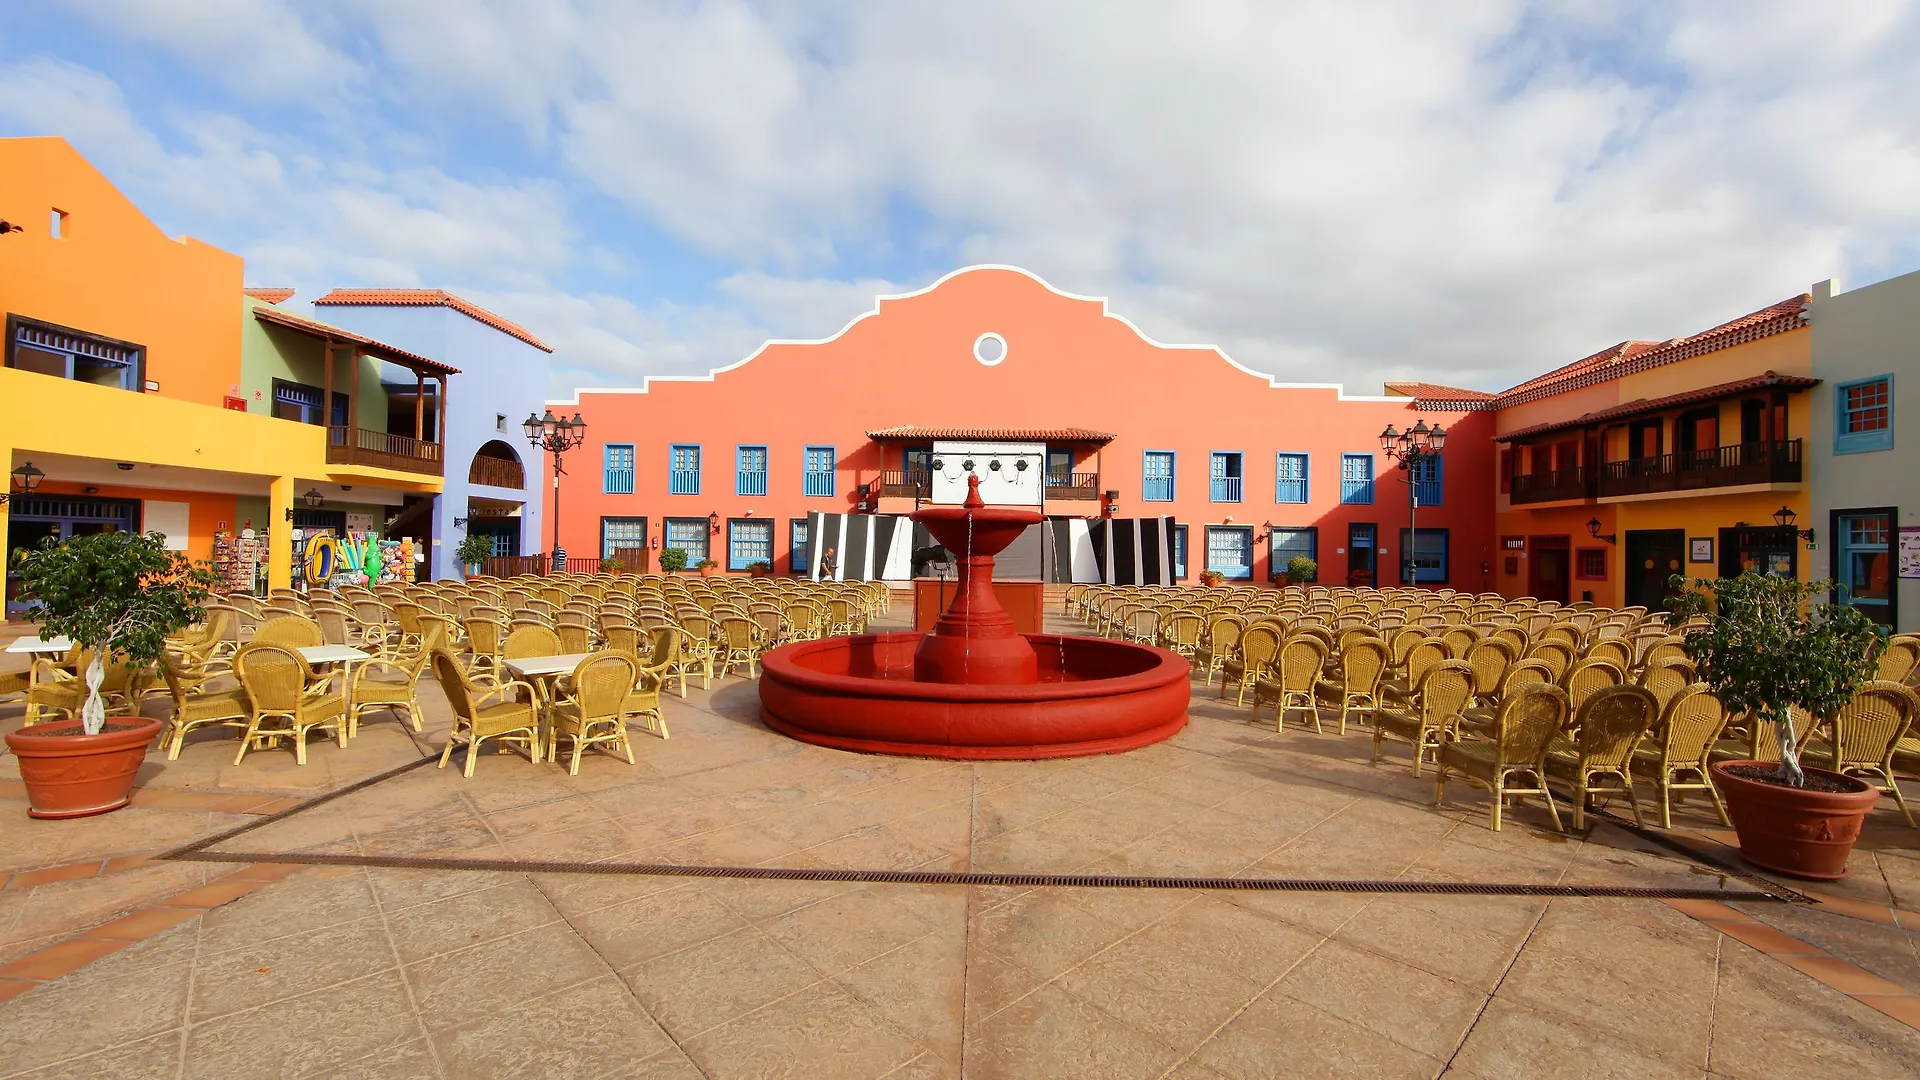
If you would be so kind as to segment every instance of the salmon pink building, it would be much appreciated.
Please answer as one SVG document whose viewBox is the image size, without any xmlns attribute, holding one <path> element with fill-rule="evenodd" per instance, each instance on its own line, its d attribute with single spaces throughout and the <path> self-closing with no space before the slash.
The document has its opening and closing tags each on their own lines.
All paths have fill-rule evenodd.
<svg viewBox="0 0 1920 1080">
<path fill-rule="evenodd" d="M 824 341 L 771 341 L 743 360 L 700 377 L 653 377 L 633 389 L 587 389 L 551 410 L 585 420 L 588 441 L 566 455 L 558 512 L 560 544 L 572 557 L 618 557 L 655 566 L 662 548 L 682 548 L 693 565 L 710 557 L 722 572 L 803 573 L 817 561 L 808 532 L 810 515 L 895 515 L 964 498 L 967 471 L 981 476 L 993 502 L 1030 505 L 1054 519 L 1154 519 L 1166 525 L 1172 580 L 1192 580 L 1209 568 L 1229 579 L 1263 581 L 1299 554 L 1314 558 L 1322 583 L 1397 584 L 1408 576 L 1409 478 L 1419 496 L 1415 578 L 1421 584 L 1476 591 L 1493 588 L 1493 460 L 1490 394 L 1397 383 L 1386 396 L 1353 397 L 1338 386 L 1283 384 L 1240 366 L 1214 346 L 1158 344 L 1098 299 L 1067 294 L 1017 267 L 979 266 L 960 270 L 915 293 L 885 297 Z M 1449 431 L 1444 457 L 1413 478 L 1382 452 L 1382 431 L 1422 423 Z"/>
</svg>

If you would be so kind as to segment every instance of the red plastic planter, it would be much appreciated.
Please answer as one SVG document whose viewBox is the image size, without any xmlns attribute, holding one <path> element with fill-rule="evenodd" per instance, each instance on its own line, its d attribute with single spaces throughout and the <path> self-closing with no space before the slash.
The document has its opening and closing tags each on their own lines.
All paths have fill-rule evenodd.
<svg viewBox="0 0 1920 1080">
<path fill-rule="evenodd" d="M 1849 854 L 1860 833 L 1864 819 L 1880 793 L 1856 778 L 1802 766 L 1808 776 L 1823 776 L 1858 789 L 1847 793 L 1825 793 L 1755 780 L 1725 772 L 1727 766 L 1748 765 L 1775 767 L 1777 762 L 1729 761 L 1711 765 L 1712 780 L 1724 799 L 1739 839 L 1742 858 L 1759 867 L 1785 875 L 1816 880 L 1836 880 L 1846 875 Z"/>
<path fill-rule="evenodd" d="M 6 735 L 7 745 L 19 760 L 20 774 L 26 786 L 30 804 L 29 815 L 38 818 L 73 818 L 109 812 L 128 804 L 135 775 L 162 724 L 158 720 L 144 717 L 107 717 L 108 730 L 98 735 L 83 735 L 81 720 L 57 721 L 29 726 Z"/>
</svg>

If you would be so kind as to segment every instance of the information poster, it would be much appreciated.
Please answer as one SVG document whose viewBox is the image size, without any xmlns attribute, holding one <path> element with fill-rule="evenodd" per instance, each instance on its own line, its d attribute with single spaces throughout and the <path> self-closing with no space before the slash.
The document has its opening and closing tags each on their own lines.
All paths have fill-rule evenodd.
<svg viewBox="0 0 1920 1080">
<path fill-rule="evenodd" d="M 1898 576 L 1903 579 L 1920 579 L 1920 526 L 1900 526 L 1898 532 Z"/>
</svg>

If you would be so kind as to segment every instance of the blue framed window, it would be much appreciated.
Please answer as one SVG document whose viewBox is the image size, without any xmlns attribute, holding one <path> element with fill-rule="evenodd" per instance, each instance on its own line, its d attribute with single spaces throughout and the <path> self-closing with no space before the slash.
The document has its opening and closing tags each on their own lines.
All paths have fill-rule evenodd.
<svg viewBox="0 0 1920 1080">
<path fill-rule="evenodd" d="M 1443 460 L 1437 457 L 1426 457 L 1410 470 L 1412 480 L 1414 484 L 1414 493 L 1418 506 L 1438 506 L 1443 504 Z"/>
<path fill-rule="evenodd" d="M 795 518 L 790 520 L 790 571 L 797 574 L 805 574 L 809 572 L 810 564 L 810 547 L 808 518 Z"/>
<path fill-rule="evenodd" d="M 1836 454 L 1854 453 L 1892 449 L 1894 445 L 1892 374 L 1837 384 L 1834 391 L 1836 408 L 1834 450 Z"/>
<path fill-rule="evenodd" d="M 1279 504 L 1304 504 L 1309 502 L 1308 472 L 1309 458 L 1308 454 L 1283 452 L 1276 455 L 1276 483 L 1275 502 Z"/>
<path fill-rule="evenodd" d="M 1893 591 L 1895 583 L 1894 545 L 1895 531 L 1891 516 L 1885 512 L 1844 513 L 1838 516 L 1837 548 L 1834 568 L 1846 602 L 1861 608 L 1881 624 L 1891 624 Z"/>
<path fill-rule="evenodd" d="M 710 525 L 705 517 L 695 518 L 666 518 L 664 524 L 664 547 L 686 551 L 688 568 L 708 558 L 708 542 Z"/>
<path fill-rule="evenodd" d="M 1341 500 L 1343 504 L 1370 505 L 1374 503 L 1374 457 L 1370 454 L 1343 454 L 1341 465 Z"/>
<path fill-rule="evenodd" d="M 1174 500 L 1175 453 L 1170 451 L 1146 451 L 1143 460 L 1143 480 L 1142 501 L 1153 502 L 1170 502 Z"/>
<path fill-rule="evenodd" d="M 1210 461 L 1210 502 L 1236 503 L 1242 501 L 1243 457 L 1240 452 L 1213 452 Z"/>
<path fill-rule="evenodd" d="M 6 320 L 13 337 L 4 350 L 6 366 L 72 380 L 137 392 L 143 392 L 146 347 L 87 335 L 70 329 L 10 315 Z M 275 380 L 276 396 L 275 416 L 281 416 L 279 388 L 280 380 Z M 319 390 L 307 387 L 314 394 L 313 407 L 319 409 Z M 317 418 L 304 422 L 321 423 Z M 64 214 L 55 220 L 64 221 Z"/>
<path fill-rule="evenodd" d="M 1239 526 L 1206 526 L 1206 569 L 1220 573 L 1227 580 L 1250 580 L 1252 575 L 1252 528 Z"/>
<path fill-rule="evenodd" d="M 809 446 L 804 449 L 803 496 L 833 497 L 836 493 L 836 448 L 829 446 Z"/>
<path fill-rule="evenodd" d="M 768 451 L 766 446 L 737 446 L 736 494 L 744 496 L 763 496 L 767 494 L 768 468 Z"/>
<path fill-rule="evenodd" d="M 669 494 L 683 494 L 696 495 L 700 493 L 701 447 L 697 445 L 675 444 L 670 449 Z"/>
<path fill-rule="evenodd" d="M 629 556 L 633 552 L 644 550 L 647 546 L 647 519 L 643 517 L 601 517 L 602 557 L 604 559 L 617 559 Z"/>
<path fill-rule="evenodd" d="M 609 444 L 604 444 L 604 473 L 603 492 L 609 494 L 631 494 L 635 491 L 634 484 L 635 449 L 632 444 Z"/>
<path fill-rule="evenodd" d="M 1408 561 L 1414 566 L 1414 584 L 1445 584 L 1448 580 L 1449 529 L 1419 528 L 1416 539 L 1410 536 L 1410 531 L 1404 528 L 1399 531 L 1403 553 L 1411 553 L 1401 560 L 1400 572 L 1401 584 L 1410 584 L 1405 580 Z"/>
<path fill-rule="evenodd" d="M 1292 527 L 1274 526 L 1269 533 L 1271 570 L 1283 573 L 1292 559 L 1301 556 L 1318 561 L 1317 548 L 1317 527 Z"/>
<path fill-rule="evenodd" d="M 1188 576 L 1188 526 L 1184 524 L 1176 524 L 1173 531 L 1172 544 L 1172 556 L 1174 564 L 1174 576 L 1176 580 L 1186 580 Z"/>
<path fill-rule="evenodd" d="M 766 562 L 770 568 L 772 563 L 773 521 L 769 519 L 733 519 L 728 522 L 728 550 L 727 569 L 735 571 L 747 570 L 753 563 Z"/>
</svg>

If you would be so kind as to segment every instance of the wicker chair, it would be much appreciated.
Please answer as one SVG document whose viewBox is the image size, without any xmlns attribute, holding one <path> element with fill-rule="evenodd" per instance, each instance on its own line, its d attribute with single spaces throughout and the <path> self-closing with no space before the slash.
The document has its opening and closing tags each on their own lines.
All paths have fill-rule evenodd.
<svg viewBox="0 0 1920 1080">
<path fill-rule="evenodd" d="M 1273 676 L 1255 679 L 1252 712 L 1256 721 L 1262 701 L 1273 701 L 1276 708 L 1276 731 L 1283 731 L 1285 714 L 1296 707 L 1308 710 L 1317 733 L 1324 733 L 1318 713 L 1315 689 L 1327 658 L 1327 647 L 1319 638 L 1300 634 L 1282 644 L 1271 670 Z"/>
<path fill-rule="evenodd" d="M 1161 645 L 1193 662 L 1197 659 L 1200 649 L 1200 641 L 1206 622 L 1197 612 L 1180 611 L 1172 614 L 1164 620 Z"/>
<path fill-rule="evenodd" d="M 234 660 L 234 669 L 249 702 L 249 717 L 234 764 L 238 766 L 251 746 L 284 737 L 293 740 L 297 765 L 306 764 L 306 735 L 315 728 L 330 729 L 343 748 L 348 736 L 345 699 L 331 687 L 331 679 L 319 677 L 294 647 L 255 641 L 242 648 Z M 266 726 L 269 720 L 283 721 L 280 725 Z"/>
<path fill-rule="evenodd" d="M 349 721 L 349 736 L 357 734 L 361 716 L 368 711 L 389 710 L 398 713 L 403 710 L 414 731 L 422 731 L 422 713 L 417 690 L 419 680 L 429 663 L 432 651 L 447 647 L 445 624 L 437 620 L 428 620 L 423 623 L 422 646 L 411 653 L 390 660 L 374 659 L 364 662 L 354 673 Z"/>
<path fill-rule="evenodd" d="M 591 651 L 591 630 L 587 625 L 576 623 L 562 623 L 555 626 L 554 630 L 560 642 L 560 654 L 583 654 Z"/>
<path fill-rule="evenodd" d="M 251 716 L 251 705 L 244 690 L 238 687 L 228 690 L 207 692 L 190 685 L 170 663 L 162 666 L 162 676 L 171 700 L 172 709 L 162 736 L 161 745 L 167 749 L 167 760 L 177 760 L 189 731 L 211 724 L 226 725 L 244 731 Z"/>
<path fill-rule="evenodd" d="M 1598 639 L 1591 644 L 1582 658 L 1583 663 L 1598 660 L 1608 661 L 1624 672 L 1633 666 L 1633 650 L 1630 644 L 1617 636 Z"/>
<path fill-rule="evenodd" d="M 716 660 L 719 676 L 724 677 L 736 666 L 745 667 L 748 677 L 758 675 L 758 660 L 763 647 L 761 629 L 752 619 L 742 616 L 729 615 L 719 618 L 719 648 Z"/>
<path fill-rule="evenodd" d="M 32 665 L 31 687 L 27 691 L 24 726 L 55 719 L 73 719 L 80 717 L 87 695 L 84 674 L 92 659 L 92 652 L 76 649 L 73 653 L 73 670 L 69 670 L 44 656 L 35 658 Z M 138 704 L 152 675 L 150 668 L 110 660 L 105 664 L 100 692 L 107 716 L 132 716 L 138 714 Z"/>
<path fill-rule="evenodd" d="M 1511 644 L 1501 638 L 1488 638 L 1474 643 L 1460 659 L 1465 660 L 1474 670 L 1474 696 L 1476 703 L 1485 700 L 1489 701 L 1500 692 L 1507 671 L 1514 662 L 1515 653 Z"/>
<path fill-rule="evenodd" d="M 1897 635 L 1889 640 L 1886 647 L 1877 663 L 1876 680 L 1905 683 L 1920 664 L 1920 635 Z"/>
<path fill-rule="evenodd" d="M 1403 708 L 1411 704 L 1417 688 L 1427 672 L 1440 663 L 1449 662 L 1451 658 L 1445 644 L 1438 639 L 1428 639 L 1414 646 L 1405 659 L 1405 677 L 1383 679 L 1380 690 L 1381 701 L 1387 706 Z"/>
<path fill-rule="evenodd" d="M 502 670 L 503 646 L 505 635 L 502 625 L 493 618 L 477 615 L 468 619 L 462 624 L 468 649 L 471 655 L 471 669 L 476 672 L 483 672 L 492 678 L 498 678 Z"/>
<path fill-rule="evenodd" d="M 625 727 L 626 701 L 644 673 L 637 659 L 620 652 L 604 651 L 589 655 L 579 663 L 570 675 L 560 680 L 551 712 L 551 730 L 547 745 L 548 761 L 556 761 L 561 739 L 570 741 L 572 749 L 568 775 L 578 775 L 582 753 L 588 746 L 610 744 L 621 749 L 630 765 L 636 763 Z"/>
<path fill-rule="evenodd" d="M 703 689 L 711 689 L 715 663 L 719 655 L 718 626 L 709 616 L 683 615 L 676 618 L 683 633 L 682 650 L 687 662 L 699 665 L 703 672 Z M 829 615 L 829 625 L 833 621 Z"/>
<path fill-rule="evenodd" d="M 1444 807 L 1445 787 L 1450 771 L 1491 792 L 1490 807 L 1493 832 L 1501 830 L 1503 803 L 1508 795 L 1538 794 L 1545 800 L 1556 831 L 1562 828 L 1553 796 L 1546 783 L 1544 759 L 1549 742 L 1563 729 L 1570 713 L 1569 701 L 1565 691 L 1548 683 L 1536 682 L 1513 688 L 1494 715 L 1485 740 L 1448 740 L 1441 745 L 1436 756 L 1435 805 Z M 1531 787 L 1515 783 L 1519 778 L 1531 778 Z"/>
<path fill-rule="evenodd" d="M 1652 782 L 1659 805 L 1661 828 L 1671 829 L 1671 796 L 1674 791 L 1706 790 L 1724 826 L 1731 827 L 1725 808 L 1708 772 L 1711 752 L 1728 720 L 1723 704 L 1701 683 L 1685 687 L 1666 701 L 1655 732 L 1633 752 L 1629 771 Z M 1648 687 L 1658 700 L 1658 692 Z M 1681 779 L 1689 773 L 1693 780 Z"/>
<path fill-rule="evenodd" d="M 498 739 L 501 745 L 519 743 L 530 761 L 537 762 L 542 758 L 537 693 L 531 684 L 516 679 L 489 686 L 479 694 L 455 655 L 444 647 L 431 654 L 435 677 L 446 694 L 455 717 L 437 767 L 445 768 L 457 743 L 465 745 L 467 750 L 463 773 L 472 778 L 480 744 L 487 739 Z M 524 698 L 515 698 L 516 691 L 524 691 Z"/>
<path fill-rule="evenodd" d="M 1552 668 L 1556 684 L 1560 683 L 1566 673 L 1573 665 L 1574 651 L 1571 645 L 1561 641 L 1549 639 L 1538 641 L 1529 648 L 1524 658 L 1542 660 Z"/>
<path fill-rule="evenodd" d="M 1546 759 L 1548 777 L 1568 783 L 1573 801 L 1573 826 L 1576 831 L 1584 827 L 1586 804 L 1596 791 L 1616 791 L 1626 795 L 1637 826 L 1642 823 L 1629 767 L 1638 740 L 1657 717 L 1658 706 L 1653 694 L 1638 685 L 1620 684 L 1601 687 L 1589 695 L 1574 717 L 1577 743 L 1562 735 L 1549 744 Z M 1598 782 L 1610 778 L 1618 782 L 1616 787 L 1599 787 Z"/>
<path fill-rule="evenodd" d="M 1650 734 L 1659 735 L 1666 708 L 1678 694 L 1694 683 L 1695 675 L 1692 663 L 1686 659 L 1669 659 L 1655 662 L 1644 668 L 1636 682 L 1653 693 L 1658 703 L 1662 720 L 1656 723 Z"/>
<path fill-rule="evenodd" d="M 501 645 L 501 656 L 503 660 L 533 657 L 563 655 L 560 636 L 550 627 L 539 625 L 517 627 L 507 634 Z"/>
<path fill-rule="evenodd" d="M 1247 626 L 1247 621 L 1237 614 L 1214 615 L 1208 622 L 1205 638 L 1195 657 L 1196 664 L 1203 667 L 1205 672 L 1204 685 L 1210 685 L 1214 675 L 1223 669 L 1226 662 L 1235 655 L 1239 640 Z"/>
<path fill-rule="evenodd" d="M 1255 681 L 1266 674 L 1281 646 L 1281 632 L 1271 625 L 1255 624 L 1247 629 L 1240 637 L 1236 654 L 1225 661 L 1222 668 L 1222 684 L 1219 696 L 1223 699 L 1229 683 L 1239 683 L 1236 705 L 1244 704 L 1247 691 Z"/>
<path fill-rule="evenodd" d="M 1916 711 L 1915 692 L 1898 682 L 1876 679 L 1863 686 L 1835 716 L 1833 726 L 1834 738 L 1827 757 L 1833 771 L 1865 779 L 1874 778 L 1875 785 L 1894 798 L 1909 827 L 1915 827 L 1915 821 L 1894 778 L 1894 755 L 1902 736 L 1909 730 Z"/>
<path fill-rule="evenodd" d="M 301 615 L 288 614 L 266 620 L 257 627 L 249 643 L 273 644 L 282 645 L 293 649 L 315 647 L 325 644 L 325 638 L 320 625 L 311 619 Z"/>
<path fill-rule="evenodd" d="M 1446 660 L 1425 671 L 1410 708 L 1394 709 L 1384 705 L 1374 711 L 1372 763 L 1378 765 L 1383 740 L 1389 735 L 1410 743 L 1414 750 L 1412 768 L 1414 776 L 1419 776 L 1423 762 L 1453 733 L 1460 712 L 1472 695 L 1472 668 L 1463 661 Z"/>
<path fill-rule="evenodd" d="M 1363 716 L 1380 706 L 1378 692 L 1388 658 L 1387 646 L 1377 638 L 1363 637 L 1348 640 L 1341 650 L 1339 669 L 1335 677 L 1317 680 L 1314 690 L 1316 698 L 1339 710 L 1339 733 L 1345 735 L 1350 712 L 1361 709 Z"/>
<path fill-rule="evenodd" d="M 1577 724 L 1583 706 L 1588 697 L 1605 687 L 1623 684 L 1626 680 L 1624 669 L 1605 659 L 1592 659 L 1583 661 L 1567 673 L 1561 685 L 1568 691 Z"/>
</svg>

